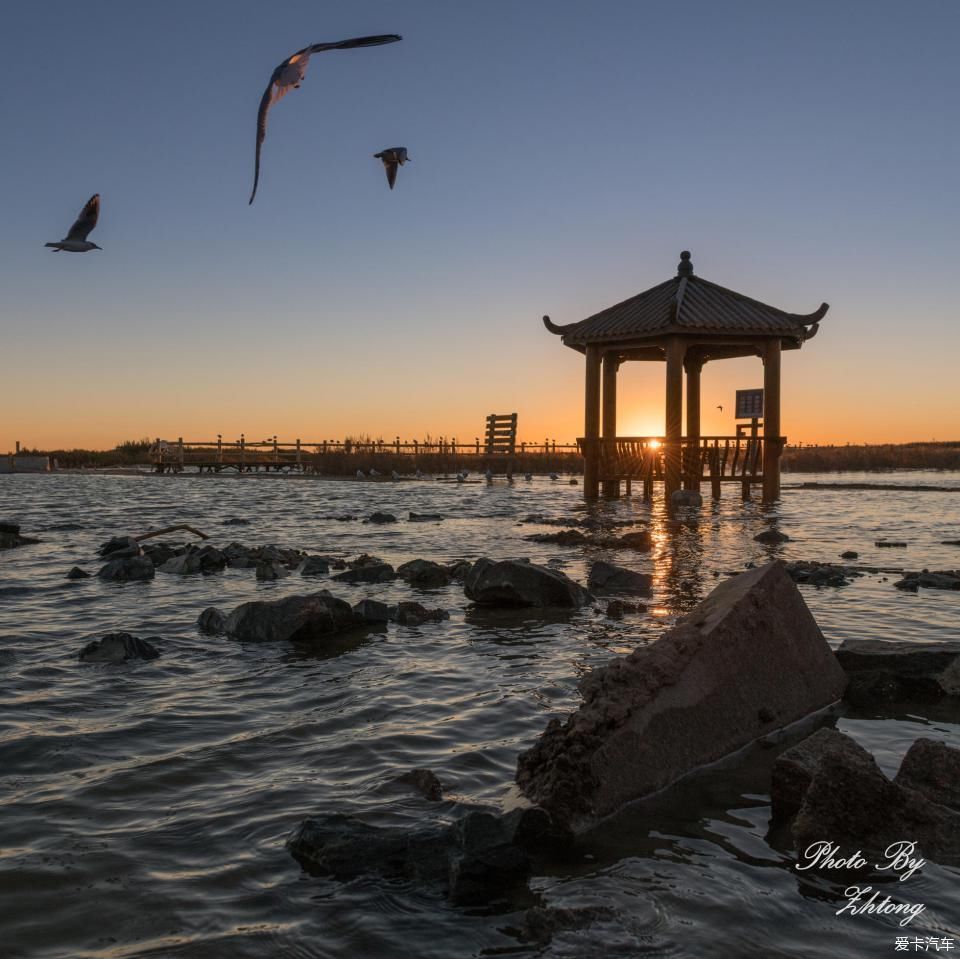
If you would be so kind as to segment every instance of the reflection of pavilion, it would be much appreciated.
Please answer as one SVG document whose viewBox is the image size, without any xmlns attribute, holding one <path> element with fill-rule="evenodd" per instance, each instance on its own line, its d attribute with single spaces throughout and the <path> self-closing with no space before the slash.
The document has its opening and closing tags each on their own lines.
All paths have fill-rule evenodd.
<svg viewBox="0 0 960 959">
<path fill-rule="evenodd" d="M 642 479 L 648 492 L 655 477 L 663 476 L 666 497 L 682 487 L 698 489 L 702 478 L 710 477 L 714 496 L 719 496 L 721 482 L 739 482 L 748 496 L 750 483 L 762 483 L 764 501 L 774 501 L 780 494 L 780 455 L 786 439 L 780 435 L 780 350 L 797 349 L 815 334 L 829 306 L 825 303 L 811 315 L 790 314 L 695 276 L 689 252 L 683 251 L 676 277 L 576 323 L 560 326 L 543 317 L 549 331 L 561 336 L 564 344 L 586 355 L 584 438 L 579 441 L 585 461 L 584 494 L 587 499 L 597 498 L 602 481 L 604 495 L 619 495 L 620 480 Z M 764 364 L 765 416 L 762 441 L 746 436 L 706 437 L 700 435 L 700 372 L 706 361 L 760 355 Z M 616 374 L 621 363 L 628 360 L 666 360 L 666 425 L 664 438 L 616 436 Z M 683 371 L 687 373 L 686 436 L 682 432 Z M 601 380 L 603 390 L 601 439 Z"/>
</svg>

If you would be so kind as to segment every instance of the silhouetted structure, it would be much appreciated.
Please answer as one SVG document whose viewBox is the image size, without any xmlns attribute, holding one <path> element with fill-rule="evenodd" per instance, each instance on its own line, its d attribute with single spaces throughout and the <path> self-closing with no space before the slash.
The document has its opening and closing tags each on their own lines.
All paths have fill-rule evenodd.
<svg viewBox="0 0 960 959">
<path fill-rule="evenodd" d="M 546 328 L 586 357 L 584 436 L 578 441 L 584 458 L 584 494 L 587 499 L 597 498 L 602 482 L 604 495 L 619 495 L 620 480 L 642 479 L 648 496 L 655 476 L 663 476 L 666 497 L 682 487 L 698 489 L 705 472 L 710 475 L 713 495 L 719 496 L 721 481 L 739 482 L 748 496 L 751 483 L 762 483 L 765 501 L 778 499 L 780 486 L 779 458 L 786 439 L 780 435 L 780 358 L 782 349 L 797 349 L 814 335 L 829 306 L 824 302 L 816 312 L 806 315 L 790 314 L 695 276 L 689 252 L 684 250 L 675 277 L 576 323 L 560 326 L 543 317 Z M 756 355 L 763 359 L 765 405 L 762 444 L 756 435 L 705 437 L 700 436 L 700 372 L 707 361 Z M 616 435 L 617 370 L 627 360 L 666 361 L 666 421 L 664 437 L 620 437 Z M 686 370 L 686 432 L 683 436 L 683 375 Z"/>
</svg>

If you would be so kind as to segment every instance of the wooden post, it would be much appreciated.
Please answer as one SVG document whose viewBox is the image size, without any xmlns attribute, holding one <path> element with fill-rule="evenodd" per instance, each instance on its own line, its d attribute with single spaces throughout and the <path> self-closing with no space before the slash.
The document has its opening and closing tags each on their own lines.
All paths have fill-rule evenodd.
<svg viewBox="0 0 960 959">
<path fill-rule="evenodd" d="M 689 442 L 687 454 L 689 458 L 685 471 L 685 488 L 699 491 L 702 466 L 699 446 L 701 405 L 700 390 L 701 374 L 703 363 L 699 357 L 690 356 L 685 362 L 687 378 L 686 411 L 686 435 Z"/>
<path fill-rule="evenodd" d="M 599 446 L 600 424 L 601 382 L 601 352 L 599 346 L 591 345 L 586 347 L 585 396 L 584 435 L 585 441 L 584 456 L 585 460 L 584 473 L 584 499 L 597 499 L 599 492 L 600 451 Z M 548 447 L 545 440 L 545 453 Z"/>
<path fill-rule="evenodd" d="M 296 438 L 296 462 L 298 467 L 301 466 L 301 442 L 300 438 Z"/>
<path fill-rule="evenodd" d="M 217 434 L 217 460 L 218 464 L 222 464 L 223 460 L 222 441 L 222 434 Z"/>
<path fill-rule="evenodd" d="M 766 342 L 764 353 L 764 424 L 763 467 L 763 501 L 770 504 L 780 497 L 780 463 L 781 447 L 780 443 L 781 421 L 780 415 L 781 351 L 781 343 L 779 338 Z"/>
<path fill-rule="evenodd" d="M 616 437 L 617 375 L 619 364 L 619 354 L 612 352 L 607 352 L 603 354 L 602 367 L 602 430 L 603 442 L 609 449 L 615 445 Z M 619 478 L 604 478 L 602 485 L 602 490 L 604 497 L 619 498 L 620 490 L 620 483 Z"/>
<path fill-rule="evenodd" d="M 184 464 L 184 454 L 183 441 L 182 437 L 178 437 L 178 457 L 180 470 L 182 471 Z"/>
<path fill-rule="evenodd" d="M 668 503 L 673 493 L 681 488 L 681 453 L 683 390 L 683 362 L 686 348 L 684 342 L 678 337 L 671 337 L 666 346 L 666 374 L 665 461 L 664 494 Z"/>
</svg>

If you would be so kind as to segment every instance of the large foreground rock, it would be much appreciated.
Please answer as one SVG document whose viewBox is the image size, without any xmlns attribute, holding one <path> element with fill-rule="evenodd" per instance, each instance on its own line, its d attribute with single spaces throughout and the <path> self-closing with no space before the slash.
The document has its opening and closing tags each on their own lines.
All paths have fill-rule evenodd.
<svg viewBox="0 0 960 959">
<path fill-rule="evenodd" d="M 659 640 L 597 669 L 580 683 L 584 704 L 563 723 L 554 718 L 534 747 L 519 757 L 517 783 L 527 797 L 544 808 L 560 823 L 578 832 L 628 802 L 664 788 L 699 766 L 713 762 L 754 740 L 833 703 L 843 695 L 845 677 L 798 590 L 779 561 L 727 580 Z"/>
<path fill-rule="evenodd" d="M 229 614 L 224 625 L 225 633 L 232 638 L 249 642 L 305 641 L 323 638 L 338 633 L 355 625 L 353 610 L 349 604 L 324 590 L 313 594 L 289 596 L 275 601 L 256 601 L 243 604 Z"/>
<path fill-rule="evenodd" d="M 837 660 L 851 679 L 846 699 L 857 704 L 868 705 L 881 701 L 912 700 L 935 700 L 945 696 L 960 696 L 960 641 L 933 643 L 919 643 L 904 641 L 861 640 L 845 640 L 836 652 Z"/>
<path fill-rule="evenodd" d="M 587 590 L 558 571 L 522 560 L 510 560 L 494 562 L 486 558 L 481 558 L 475 562 L 465 580 L 465 593 L 468 598 L 481 605 L 496 606 L 558 607 L 579 608 L 592 601 L 592 597 Z"/>
</svg>

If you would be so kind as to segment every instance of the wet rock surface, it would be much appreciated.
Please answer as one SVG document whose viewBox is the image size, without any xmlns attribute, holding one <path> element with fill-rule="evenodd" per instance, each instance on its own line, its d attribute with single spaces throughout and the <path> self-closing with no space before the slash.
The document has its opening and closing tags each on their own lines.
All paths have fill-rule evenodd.
<svg viewBox="0 0 960 959">
<path fill-rule="evenodd" d="M 82 569 L 76 566 L 75 566 L 70 569 L 65 578 L 73 580 L 90 578 L 90 574 L 86 572 Z"/>
<path fill-rule="evenodd" d="M 321 640 L 355 626 L 356 622 L 350 605 L 325 591 L 305 595 L 295 595 L 272 601 L 256 601 L 243 604 L 227 616 L 224 628 L 227 635 L 238 640 L 252 642 L 305 641 Z"/>
<path fill-rule="evenodd" d="M 591 566 L 588 576 L 588 587 L 593 590 L 651 594 L 653 577 L 648 574 L 641 573 L 603 561 L 598 561 Z"/>
<path fill-rule="evenodd" d="M 104 635 L 101 639 L 91 641 L 79 652 L 79 661 L 87 663 L 119 663 L 134 659 L 151 660 L 159 657 L 160 653 L 150 642 L 125 632 Z"/>
<path fill-rule="evenodd" d="M 104 565 L 98 572 L 98 577 L 107 581 L 120 582 L 143 581 L 154 579 L 155 573 L 155 567 L 148 557 L 136 555 L 123 558 L 113 559 Z"/>
<path fill-rule="evenodd" d="M 558 571 L 522 560 L 508 560 L 497 562 L 482 558 L 475 562 L 465 580 L 464 586 L 466 597 L 481 605 L 579 608 L 593 600 L 587 590 Z"/>
<path fill-rule="evenodd" d="M 532 749 L 519 756 L 516 782 L 523 793 L 560 823 L 578 832 L 628 802 L 666 787 L 688 773 L 838 700 L 847 680 L 781 561 L 728 579 L 657 641 L 594 671 L 579 684 L 584 704 L 564 722 L 553 719 Z"/>
<path fill-rule="evenodd" d="M 960 749 L 951 747 L 940 741 L 921 737 L 913 743 L 903 759 L 894 780 L 896 784 L 915 790 L 931 801 L 950 808 L 956 812 L 960 812 Z"/>
<path fill-rule="evenodd" d="M 197 620 L 197 624 L 201 631 L 212 634 L 221 634 L 225 631 L 227 615 L 217 607 L 208 607 L 201 612 Z"/>
<path fill-rule="evenodd" d="M 397 576 L 413 587 L 423 589 L 439 588 L 448 585 L 453 579 L 449 568 L 438 563 L 423 559 L 416 559 L 403 564 L 397 568 Z"/>
<path fill-rule="evenodd" d="M 847 700 L 859 705 L 870 705 L 880 702 L 917 700 L 922 701 L 935 701 L 945 696 L 960 696 L 960 641 L 921 644 L 907 641 L 857 640 L 845 640 L 837 650 L 836 658 L 850 679 L 846 695 Z"/>
</svg>

